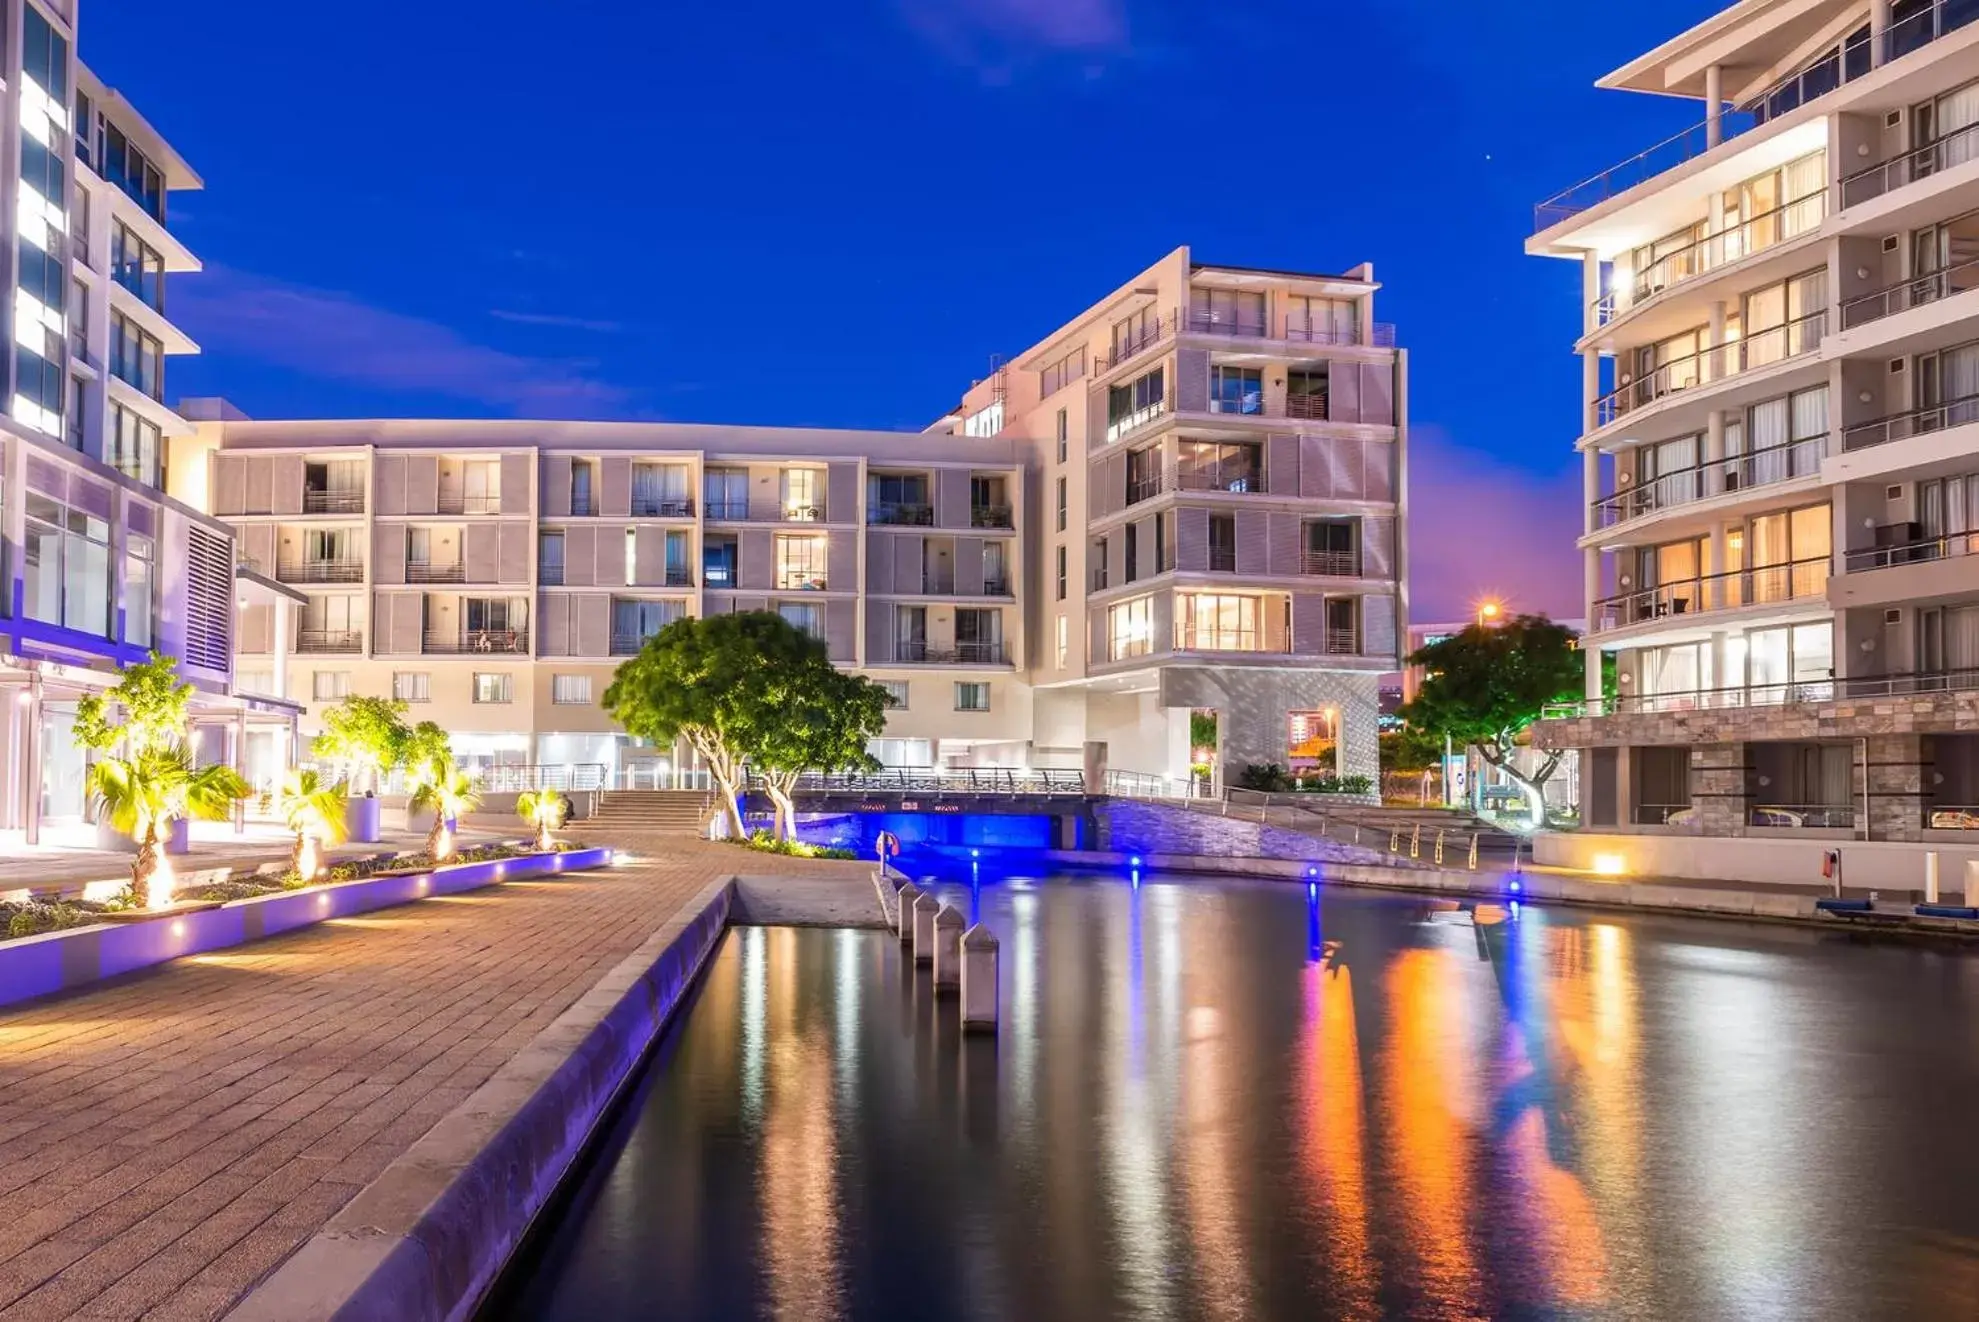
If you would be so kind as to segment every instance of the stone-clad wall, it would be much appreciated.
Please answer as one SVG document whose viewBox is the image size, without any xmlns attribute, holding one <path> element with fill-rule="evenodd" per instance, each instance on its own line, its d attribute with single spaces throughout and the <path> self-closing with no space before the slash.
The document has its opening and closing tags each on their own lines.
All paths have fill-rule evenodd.
<svg viewBox="0 0 1979 1322">
<path fill-rule="evenodd" d="M 1191 857 L 1233 857 L 1370 863 L 1388 861 L 1379 851 L 1360 848 L 1253 821 L 1204 813 L 1169 805 L 1117 799 L 1098 804 L 1096 848 L 1103 852 Z"/>
<path fill-rule="evenodd" d="M 1380 781 L 1378 730 L 1379 711 L 1378 676 L 1371 672 L 1329 671 L 1267 667 L 1228 666 L 1224 667 L 1172 667 L 1162 670 L 1162 706 L 1215 709 L 1220 715 L 1224 765 L 1233 780 L 1245 765 L 1287 762 L 1288 712 L 1336 709 L 1340 712 L 1340 773 L 1367 775 L 1377 786 Z"/>
<path fill-rule="evenodd" d="M 1910 735 L 1979 730 L 1979 689 L 1836 701 L 1666 712 L 1624 712 L 1611 715 L 1540 721 L 1532 727 L 1533 743 L 1548 749 L 1723 744 L 1746 742 L 1834 739 L 1884 735 Z"/>
</svg>

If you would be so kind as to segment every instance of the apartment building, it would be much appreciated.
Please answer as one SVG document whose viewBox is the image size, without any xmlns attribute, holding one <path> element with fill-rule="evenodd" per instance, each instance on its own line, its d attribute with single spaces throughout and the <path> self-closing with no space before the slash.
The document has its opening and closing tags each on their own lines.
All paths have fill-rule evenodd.
<svg viewBox="0 0 1979 1322">
<path fill-rule="evenodd" d="M 469 765 L 541 764 L 621 785 L 668 784 L 693 767 L 684 750 L 641 747 L 614 727 L 598 703 L 618 663 L 681 615 L 770 608 L 825 641 L 834 660 L 887 686 L 894 701 L 876 756 L 898 767 L 1089 767 L 1186 782 L 1190 711 L 1225 713 L 1226 758 L 1286 762 L 1295 720 L 1348 771 L 1375 770 L 1376 678 L 1395 666 L 1400 613 L 1400 368 L 1391 330 L 1372 322 L 1372 273 L 1324 277 L 1194 267 L 1183 249 L 969 393 L 967 407 L 919 433 L 654 424 L 431 421 L 252 421 L 214 401 L 187 406 L 197 430 L 170 443 L 172 492 L 236 528 L 244 567 L 301 599 L 245 603 L 237 627 L 239 687 L 304 705 L 311 729 L 325 704 L 351 693 L 395 695 L 446 727 Z"/>
<path fill-rule="evenodd" d="M 0 171 L 0 219 L 10 254 L 12 342 L 0 435 L 0 526 L 6 591 L 0 593 L 0 688 L 12 694 L 0 723 L 0 839 L 31 843 L 94 835 L 84 824 L 83 757 L 71 734 L 76 699 L 113 681 L 116 667 L 156 648 L 178 657 L 198 693 L 194 706 L 204 755 L 211 758 L 278 760 L 287 746 L 293 711 L 231 696 L 232 623 L 236 596 L 271 597 L 273 585 L 235 581 L 232 533 L 223 523 L 165 495 L 160 467 L 169 438 L 192 427 L 164 404 L 166 360 L 198 349 L 166 316 L 170 279 L 200 266 L 168 226 L 168 198 L 201 182 L 142 115 L 76 59 L 76 4 L 0 0 L 0 67 L 9 167 Z"/>
<path fill-rule="evenodd" d="M 1962 3 L 1744 0 L 1611 74 L 1600 85 L 1701 102 L 1704 122 L 1540 204 L 1530 253 L 1579 261 L 1583 272 L 1581 448 L 1587 505 L 1582 549 L 1590 628 L 1585 708 L 1535 728 L 1541 744 L 1583 749 L 1583 833 L 1542 842 L 1541 856 L 1649 873 L 1816 879 L 1825 853 L 1845 843 L 1854 880 L 1919 885 L 1926 847 L 1966 857 L 1979 813 L 1979 558 L 1979 264 L 1979 9 Z M 1602 657 L 1615 662 L 1617 697 L 1602 699 Z"/>
</svg>

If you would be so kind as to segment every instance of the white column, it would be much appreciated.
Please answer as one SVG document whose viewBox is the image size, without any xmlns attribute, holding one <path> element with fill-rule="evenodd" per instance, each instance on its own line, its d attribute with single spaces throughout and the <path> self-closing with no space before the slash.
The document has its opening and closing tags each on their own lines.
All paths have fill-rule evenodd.
<svg viewBox="0 0 1979 1322">
<path fill-rule="evenodd" d="M 1872 0 L 1870 9 L 1871 45 L 1872 65 L 1881 66 L 1887 59 L 1886 38 L 1890 25 L 1892 0 Z"/>
<path fill-rule="evenodd" d="M 1722 115 L 1723 107 L 1721 66 L 1713 64 L 1705 70 L 1705 93 L 1707 104 L 1706 136 L 1707 146 L 1716 147 L 1722 140 Z"/>
<path fill-rule="evenodd" d="M 29 699 L 25 709 L 26 733 L 26 752 L 22 790 L 22 800 L 25 842 L 30 845 L 38 845 L 41 825 L 41 793 L 43 754 L 42 728 L 42 681 L 38 672 L 30 678 Z"/>
<path fill-rule="evenodd" d="M 1583 252 L 1583 302 L 1584 336 L 1591 335 L 1600 328 L 1597 305 L 1602 293 L 1602 264 L 1597 253 L 1591 249 Z M 1598 404 L 1600 393 L 1599 349 L 1590 347 L 1583 351 L 1583 396 L 1584 402 L 1583 433 L 1594 431 L 1598 424 Z"/>
<path fill-rule="evenodd" d="M 1596 531 L 1599 524 L 1595 511 L 1595 505 L 1602 495 L 1600 488 L 1600 453 L 1598 449 L 1591 447 L 1583 451 L 1583 494 L 1584 532 L 1591 534 Z"/>
<path fill-rule="evenodd" d="M 1591 704 L 1598 701 L 1603 697 L 1602 687 L 1603 655 L 1600 648 L 1593 646 L 1586 646 L 1583 650 L 1585 666 L 1585 696 Z"/>
<path fill-rule="evenodd" d="M 276 596 L 273 609 L 272 674 L 273 696 L 284 699 L 288 699 L 288 653 L 290 633 L 289 620 L 291 603 L 285 596 Z"/>
<path fill-rule="evenodd" d="M 1708 352 L 1706 358 L 1707 371 L 1702 374 L 1706 380 L 1720 379 L 1727 374 L 1728 364 L 1726 356 L 1722 351 L 1726 341 L 1727 308 L 1725 301 L 1714 301 L 1710 309 L 1708 331 Z"/>
<path fill-rule="evenodd" d="M 245 775 L 246 737 L 246 711 L 243 707 L 235 712 L 233 723 L 229 729 L 229 764 L 233 771 L 244 779 Z M 235 801 L 232 824 L 237 835 L 245 831 L 245 798 Z"/>
<path fill-rule="evenodd" d="M 1588 634 L 1592 635 L 1601 625 L 1595 603 L 1600 594 L 1600 550 L 1590 545 L 1583 550 L 1584 583 L 1583 596 L 1586 604 Z M 1583 641 L 1587 665 L 1585 697 L 1592 701 L 1602 697 L 1600 649 Z"/>
<path fill-rule="evenodd" d="M 1721 494 L 1725 488 L 1723 462 L 1724 456 L 1725 416 L 1723 410 L 1713 410 L 1707 416 L 1701 461 L 1705 467 L 1699 492 L 1701 498 Z M 1831 393 L 1830 399 L 1837 397 Z"/>
</svg>

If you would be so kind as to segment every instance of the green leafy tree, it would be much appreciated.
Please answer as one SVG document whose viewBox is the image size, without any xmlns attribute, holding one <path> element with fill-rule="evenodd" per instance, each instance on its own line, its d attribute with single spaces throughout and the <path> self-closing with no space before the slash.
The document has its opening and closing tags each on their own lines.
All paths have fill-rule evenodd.
<svg viewBox="0 0 1979 1322">
<path fill-rule="evenodd" d="M 407 742 L 411 735 L 404 718 L 408 709 L 406 702 L 370 696 L 351 695 L 323 711 L 323 731 L 311 744 L 316 757 L 340 766 L 353 789 L 361 787 L 366 794 L 374 793 L 385 774 L 403 764 Z"/>
<path fill-rule="evenodd" d="M 886 690 L 869 680 L 841 672 L 831 664 L 824 644 L 792 630 L 805 645 L 800 659 L 786 663 L 775 675 L 783 694 L 775 701 L 756 708 L 759 718 L 744 737 L 751 766 L 760 774 L 775 810 L 777 838 L 789 840 L 795 835 L 794 789 L 799 776 L 806 771 L 830 772 L 876 770 L 880 763 L 867 752 L 868 741 L 885 730 Z"/>
<path fill-rule="evenodd" d="M 298 875 L 305 881 L 313 880 L 322 871 L 324 852 L 347 837 L 346 792 L 341 784 L 329 781 L 316 770 L 292 770 L 286 774 L 275 794 L 275 807 L 287 827 L 296 837 L 291 861 Z"/>
<path fill-rule="evenodd" d="M 1382 732 L 1379 736 L 1380 767 L 1385 772 L 1416 773 L 1441 767 L 1444 751 L 1443 737 L 1407 723 L 1400 727 Z"/>
<path fill-rule="evenodd" d="M 429 720 L 421 722 L 407 731 L 400 748 L 400 765 L 405 767 L 410 784 L 415 788 L 421 784 L 437 780 L 453 769 L 455 763 L 449 733 L 437 723 Z"/>
<path fill-rule="evenodd" d="M 554 845 L 553 832 L 562 827 L 568 815 L 569 803 L 563 794 L 553 789 L 523 791 L 517 799 L 516 812 L 521 819 L 536 828 L 538 850 L 548 851 Z"/>
<path fill-rule="evenodd" d="M 1584 682 L 1584 657 L 1575 647 L 1575 632 L 1542 616 L 1522 615 L 1491 627 L 1475 626 L 1416 651 L 1406 659 L 1426 672 L 1417 697 L 1399 713 L 1408 724 L 1434 737 L 1448 736 L 1454 743 L 1476 748 L 1484 761 L 1500 770 L 1526 793 L 1534 830 L 1544 823 L 1544 785 L 1558 767 L 1562 754 L 1556 751 L 1542 758 L 1530 773 L 1514 766 L 1514 755 L 1521 738 L 1547 705 L 1579 698 Z"/>
<path fill-rule="evenodd" d="M 437 864 L 452 856 L 454 846 L 454 825 L 459 818 L 479 805 L 480 793 L 473 779 L 466 771 L 449 766 L 443 772 L 414 784 L 409 802 L 414 811 L 432 810 L 435 820 L 429 831 L 427 853 Z"/>
<path fill-rule="evenodd" d="M 1212 758 L 1217 748 L 1219 731 L 1218 724 L 1218 714 L 1212 710 L 1193 710 L 1190 716 L 1190 744 L 1193 751 L 1205 752 Z"/>
</svg>

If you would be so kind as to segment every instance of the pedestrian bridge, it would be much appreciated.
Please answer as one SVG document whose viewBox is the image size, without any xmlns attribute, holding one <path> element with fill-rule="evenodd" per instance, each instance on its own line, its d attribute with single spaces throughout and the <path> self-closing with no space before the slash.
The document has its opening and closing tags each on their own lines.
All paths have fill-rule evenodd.
<svg viewBox="0 0 1979 1322">
<path fill-rule="evenodd" d="M 898 813 L 1055 815 L 1081 812 L 1089 798 L 1082 771 L 1065 769 L 986 768 L 951 770 L 897 768 L 871 773 L 807 774 L 800 778 L 792 796 L 797 811 L 809 813 Z M 752 800 L 762 793 L 760 783 L 751 783 Z"/>
</svg>

